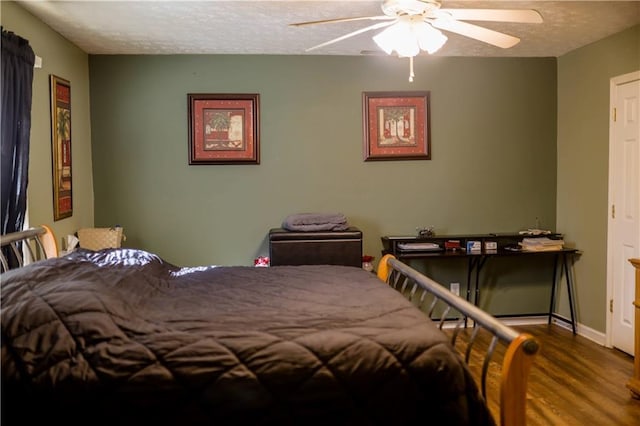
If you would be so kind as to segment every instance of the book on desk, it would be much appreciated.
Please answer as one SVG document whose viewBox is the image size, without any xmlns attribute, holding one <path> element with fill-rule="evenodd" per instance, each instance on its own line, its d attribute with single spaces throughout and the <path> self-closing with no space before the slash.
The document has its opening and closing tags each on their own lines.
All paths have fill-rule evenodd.
<svg viewBox="0 0 640 426">
<path fill-rule="evenodd" d="M 533 238 L 524 238 L 519 244 L 522 250 L 529 251 L 555 251 L 564 249 L 564 241 L 561 239 L 553 239 L 545 237 L 537 237 Z"/>
</svg>

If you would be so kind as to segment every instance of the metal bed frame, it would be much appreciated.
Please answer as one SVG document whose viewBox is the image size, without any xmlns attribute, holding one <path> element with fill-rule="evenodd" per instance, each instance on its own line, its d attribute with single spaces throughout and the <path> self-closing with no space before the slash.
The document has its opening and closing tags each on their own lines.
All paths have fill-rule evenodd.
<svg viewBox="0 0 640 426">
<path fill-rule="evenodd" d="M 378 266 L 378 277 L 405 296 L 422 310 L 426 309 L 427 315 L 433 320 L 438 322 L 441 330 L 449 320 L 453 311 L 455 325 L 451 335 L 451 342 L 454 347 L 460 332 L 467 324 L 467 320 L 471 320 L 473 328 L 471 336 L 466 345 L 464 360 L 468 365 L 473 351 L 483 351 L 475 345 L 480 330 L 484 329 L 493 337 L 484 355 L 480 380 L 483 397 L 487 400 L 486 389 L 487 375 L 491 361 L 498 343 L 504 344 L 506 348 L 501 368 L 499 404 L 500 414 L 500 425 L 505 426 L 520 426 L 526 424 L 526 401 L 527 381 L 530 370 L 540 346 L 538 342 L 532 335 L 514 330 L 486 312 L 453 293 L 435 281 L 427 277 L 388 254 L 383 257 Z M 432 301 L 427 307 L 428 299 Z M 460 316 L 455 316 L 456 311 Z M 435 314 L 437 307 L 439 312 Z"/>
<path fill-rule="evenodd" d="M 532 364 L 539 349 L 539 342 L 530 334 L 518 332 L 459 296 L 455 295 L 438 283 L 396 259 L 393 255 L 387 254 L 381 260 L 378 266 L 378 277 L 400 292 L 421 309 L 427 308 L 427 314 L 433 320 L 438 322 L 441 330 L 454 313 L 455 327 L 451 334 L 451 342 L 454 347 L 461 330 L 466 327 L 468 319 L 474 324 L 472 334 L 467 343 L 464 355 L 465 362 L 469 364 L 472 352 L 483 350 L 474 346 L 479 330 L 484 329 L 493 337 L 485 353 L 480 377 L 482 393 L 486 401 L 486 381 L 490 363 L 498 343 L 504 344 L 506 348 L 501 368 L 499 404 L 500 410 L 500 425 L 505 426 L 524 426 L 526 422 L 526 400 L 527 380 Z M 33 262 L 57 256 L 58 249 L 54 234 L 48 226 L 43 226 L 0 236 L 0 260 L 1 272 Z M 16 256 L 13 263 L 8 259 L 10 255 Z M 427 300 L 432 300 L 426 308 Z M 439 312 L 435 314 L 437 307 Z"/>
<path fill-rule="evenodd" d="M 0 272 L 4 272 L 16 268 L 21 267 L 28 263 L 50 258 L 57 257 L 58 249 L 54 234 L 50 228 L 43 224 L 42 226 L 22 231 L 0 236 Z"/>
</svg>

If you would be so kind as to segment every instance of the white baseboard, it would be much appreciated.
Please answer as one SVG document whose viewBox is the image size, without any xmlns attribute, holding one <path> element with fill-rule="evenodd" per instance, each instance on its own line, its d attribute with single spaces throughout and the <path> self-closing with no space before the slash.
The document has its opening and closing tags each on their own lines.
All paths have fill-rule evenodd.
<svg viewBox="0 0 640 426">
<path fill-rule="evenodd" d="M 579 323 L 576 323 L 576 334 L 586 338 L 602 346 L 605 346 L 606 338 L 605 333 L 596 330 Z M 546 316 L 519 317 L 506 317 L 500 318 L 504 323 L 510 326 L 546 324 L 548 321 L 548 317 Z M 568 330 L 572 331 L 570 319 L 562 317 L 563 318 L 557 318 L 552 318 L 552 323 Z"/>
<path fill-rule="evenodd" d="M 543 315 L 541 316 L 504 317 L 500 317 L 499 320 L 509 326 L 543 325 L 548 323 L 548 315 Z M 576 326 L 576 334 L 588 339 L 601 346 L 605 346 L 606 338 L 605 333 L 596 330 L 579 323 Z M 570 320 L 563 317 L 561 319 L 553 317 L 552 319 L 552 323 L 568 330 L 572 331 Z M 455 327 L 455 323 L 445 323 L 442 328 L 451 328 Z M 469 320 L 468 326 L 473 326 L 473 321 Z"/>
<path fill-rule="evenodd" d="M 576 334 L 586 338 L 602 346 L 606 346 L 606 337 L 605 333 L 596 330 L 586 326 L 580 323 L 576 323 Z M 570 320 L 566 319 L 564 320 L 560 320 L 554 317 L 552 320 L 553 323 L 566 329 L 571 330 Z"/>
<path fill-rule="evenodd" d="M 504 323 L 509 326 L 516 326 L 535 325 L 548 324 L 548 316 L 533 316 L 511 317 L 500 317 L 499 319 Z"/>
<path fill-rule="evenodd" d="M 502 322 L 508 326 L 536 325 L 546 324 L 548 321 L 548 316 L 520 316 L 518 317 L 503 317 L 497 318 Z M 453 322 L 447 322 L 442 327 L 446 329 L 450 328 L 454 328 L 456 324 Z M 473 327 L 473 320 L 469 319 L 468 323 L 468 327 Z"/>
</svg>

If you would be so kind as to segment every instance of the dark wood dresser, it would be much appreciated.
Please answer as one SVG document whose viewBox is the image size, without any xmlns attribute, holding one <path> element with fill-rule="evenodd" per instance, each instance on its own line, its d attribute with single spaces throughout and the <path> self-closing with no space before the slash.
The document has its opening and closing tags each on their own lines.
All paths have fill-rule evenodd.
<svg viewBox="0 0 640 426">
<path fill-rule="evenodd" d="M 290 231 L 280 228 L 271 229 L 269 233 L 269 253 L 271 266 L 290 265 L 311 265 L 326 264 L 362 267 L 362 233 L 357 227 L 350 227 L 344 231 L 314 231 L 310 232 Z"/>
</svg>

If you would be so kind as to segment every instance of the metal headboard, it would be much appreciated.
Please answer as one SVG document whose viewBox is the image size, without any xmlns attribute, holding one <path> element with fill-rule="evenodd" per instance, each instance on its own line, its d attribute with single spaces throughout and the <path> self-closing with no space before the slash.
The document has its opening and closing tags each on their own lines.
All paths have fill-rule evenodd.
<svg viewBox="0 0 640 426">
<path fill-rule="evenodd" d="M 56 256 L 56 252 L 55 240 L 50 229 L 43 226 L 22 231 L 0 236 L 0 271 L 2 272 L 24 266 L 27 263 L 45 259 Z M 44 241 L 48 237 L 54 241 Z M 53 244 L 53 249 L 50 245 Z"/>
</svg>

